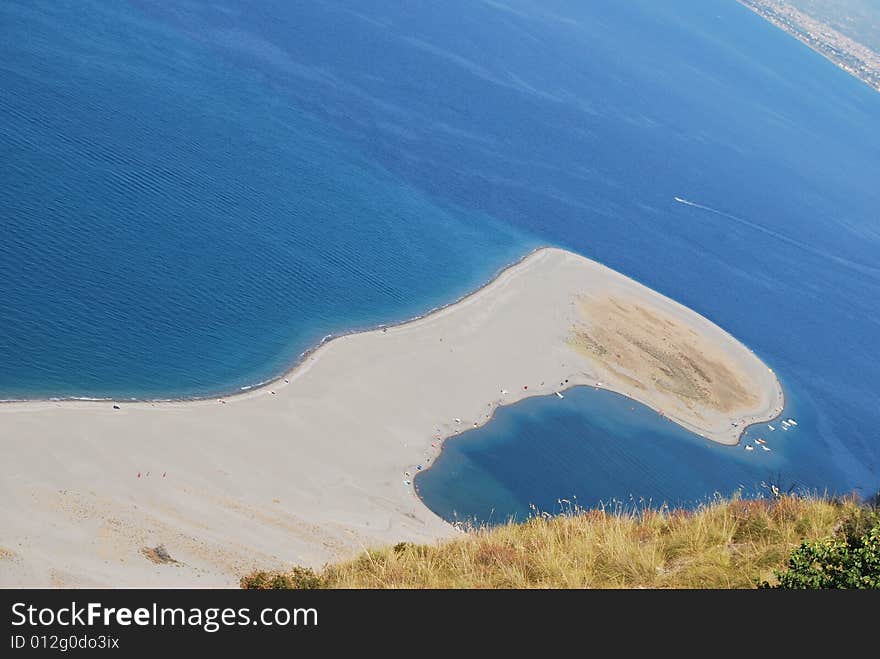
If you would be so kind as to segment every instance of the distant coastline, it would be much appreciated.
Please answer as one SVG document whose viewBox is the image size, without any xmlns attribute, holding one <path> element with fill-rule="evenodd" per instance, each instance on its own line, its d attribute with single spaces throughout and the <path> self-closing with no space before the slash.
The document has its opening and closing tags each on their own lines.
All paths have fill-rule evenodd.
<svg viewBox="0 0 880 659">
<path fill-rule="evenodd" d="M 876 91 L 880 92 L 880 54 L 863 44 L 840 32 L 824 22 L 800 10 L 791 4 L 777 0 L 736 0 L 741 4 L 772 24 L 781 29 Z"/>
</svg>

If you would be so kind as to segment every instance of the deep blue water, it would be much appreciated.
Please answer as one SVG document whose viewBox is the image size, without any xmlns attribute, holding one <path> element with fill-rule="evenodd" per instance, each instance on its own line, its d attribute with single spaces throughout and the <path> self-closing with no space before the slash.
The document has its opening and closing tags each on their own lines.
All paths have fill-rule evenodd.
<svg viewBox="0 0 880 659">
<path fill-rule="evenodd" d="M 0 4 L 0 397 L 95 396 L 188 396 L 235 389 L 274 375 L 324 335 L 406 318 L 458 297 L 537 244 L 559 244 L 601 261 L 704 314 L 752 347 L 780 376 L 801 424 L 796 447 L 772 454 L 790 481 L 866 492 L 880 487 L 880 218 L 880 95 L 731 0 L 432 2 L 190 0 L 20 1 Z M 514 507 L 566 497 L 579 481 L 586 496 L 691 499 L 741 480 L 742 455 L 698 440 L 668 441 L 669 450 L 649 452 L 629 437 L 630 419 L 599 398 L 558 418 L 551 401 L 532 401 L 502 414 L 475 443 L 482 451 L 435 510 L 476 489 Z M 513 455 L 538 435 L 548 456 L 573 461 L 570 476 L 529 477 L 528 460 L 492 460 L 502 445 Z M 553 435 L 556 424 L 578 425 L 605 462 Z M 699 480 L 680 478 L 677 466 L 698 456 Z M 545 432 L 518 415 L 536 404 Z M 676 204 L 672 196 L 684 197 L 715 211 Z"/>
</svg>

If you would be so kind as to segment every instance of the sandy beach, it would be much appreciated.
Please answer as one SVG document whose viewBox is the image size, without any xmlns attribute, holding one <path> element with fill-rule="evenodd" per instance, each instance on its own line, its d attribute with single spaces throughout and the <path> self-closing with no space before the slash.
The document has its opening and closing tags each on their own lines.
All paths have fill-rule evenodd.
<svg viewBox="0 0 880 659">
<path fill-rule="evenodd" d="M 0 586 L 231 586 L 253 568 L 281 568 L 296 564 L 314 566 L 350 556 L 365 547 L 402 541 L 430 542 L 459 532 L 425 507 L 414 493 L 410 475 L 432 463 L 444 438 L 488 422 L 497 406 L 579 385 L 600 386 L 629 396 L 712 441 L 734 445 L 746 425 L 775 418 L 783 408 L 783 393 L 775 374 L 741 343 L 697 313 L 593 261 L 556 248 L 536 250 L 475 293 L 432 314 L 401 325 L 335 338 L 308 355 L 296 368 L 265 386 L 234 396 L 182 402 L 41 401 L 0 404 L 0 498 Z"/>
</svg>

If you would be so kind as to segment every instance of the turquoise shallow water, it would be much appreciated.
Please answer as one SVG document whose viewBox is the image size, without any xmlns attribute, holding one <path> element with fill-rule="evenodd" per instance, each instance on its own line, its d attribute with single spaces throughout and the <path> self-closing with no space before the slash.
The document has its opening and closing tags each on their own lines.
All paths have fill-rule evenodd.
<svg viewBox="0 0 880 659">
<path fill-rule="evenodd" d="M 880 96 L 742 7 L 728 0 L 491 2 L 244 2 L 236 0 L 29 1 L 0 4 L 0 398 L 75 396 L 179 397 L 235 390 L 275 374 L 327 334 L 401 320 L 461 296 L 540 243 L 558 245 L 597 259 L 709 317 L 751 347 L 779 373 L 801 425 L 798 443 L 773 454 L 792 482 L 869 492 L 880 487 L 880 322 L 876 311 L 880 293 Z M 579 413 L 563 421 L 548 407 L 541 433 L 517 415 L 489 426 L 473 446 L 522 446 L 538 437 L 549 455 L 569 456 L 573 477 L 591 485 L 585 497 L 642 496 L 693 500 L 739 480 L 739 454 L 695 449 L 684 438 L 653 454 L 633 440 L 625 454 L 610 451 L 632 433 L 627 416 L 585 400 Z M 573 484 L 549 468 L 530 480 L 530 460 L 495 461 L 471 458 L 468 474 L 426 500 L 439 511 L 460 500 L 455 488 L 511 494 L 509 511 L 566 496 Z M 576 451 L 552 431 L 556 423 L 581 425 L 594 450 L 609 450 L 604 462 Z M 707 456 L 706 477 L 687 485 L 678 469 L 677 453 Z M 598 463 L 629 490 L 597 476 Z"/>
</svg>

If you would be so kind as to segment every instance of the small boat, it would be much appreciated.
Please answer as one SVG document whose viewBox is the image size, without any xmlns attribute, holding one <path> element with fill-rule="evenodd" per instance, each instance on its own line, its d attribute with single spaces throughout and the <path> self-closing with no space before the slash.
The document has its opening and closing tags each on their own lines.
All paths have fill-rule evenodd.
<svg viewBox="0 0 880 659">
<path fill-rule="evenodd" d="M 761 446 L 761 447 L 764 451 L 768 451 L 768 452 L 772 450 L 772 449 L 764 445 Z"/>
<path fill-rule="evenodd" d="M 557 391 L 555 393 L 558 398 L 562 399 L 565 397 L 561 393 Z"/>
<path fill-rule="evenodd" d="M 754 441 L 758 444 L 763 445 L 766 443 L 764 439 L 762 438 L 758 438 Z"/>
<path fill-rule="evenodd" d="M 754 449 L 754 447 L 750 445 L 746 445 L 745 448 L 746 451 L 753 451 Z"/>
<path fill-rule="evenodd" d="M 768 427 L 771 431 L 775 431 L 775 429 L 773 425 L 769 424 L 768 423 Z"/>
<path fill-rule="evenodd" d="M 796 421 L 794 419 L 790 418 L 787 421 L 788 424 L 792 426 L 796 426 L 798 425 Z"/>
</svg>

